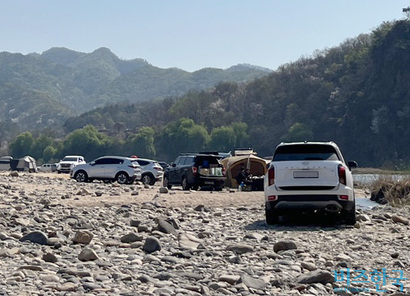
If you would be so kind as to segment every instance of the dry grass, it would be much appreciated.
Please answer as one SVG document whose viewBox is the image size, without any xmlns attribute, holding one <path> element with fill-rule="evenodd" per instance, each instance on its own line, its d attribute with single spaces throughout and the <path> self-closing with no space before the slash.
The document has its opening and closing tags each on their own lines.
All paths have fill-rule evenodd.
<svg viewBox="0 0 410 296">
<path fill-rule="evenodd" d="M 357 169 L 353 169 L 353 173 L 356 174 L 368 174 L 387 175 L 409 175 L 410 177 L 410 170 L 404 171 L 398 171 L 388 170 L 376 168 L 355 168 Z"/>
<path fill-rule="evenodd" d="M 374 182 L 370 185 L 371 195 L 371 199 L 381 203 L 387 203 L 392 206 L 397 206 L 410 205 L 410 176 L 405 176 L 402 178 L 398 179 L 393 176 L 386 176 L 381 176 Z"/>
</svg>

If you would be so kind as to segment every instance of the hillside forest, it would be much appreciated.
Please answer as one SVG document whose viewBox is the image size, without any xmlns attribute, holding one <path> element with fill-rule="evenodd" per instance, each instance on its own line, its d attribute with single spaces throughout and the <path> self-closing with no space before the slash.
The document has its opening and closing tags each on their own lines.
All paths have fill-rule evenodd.
<svg viewBox="0 0 410 296">
<path fill-rule="evenodd" d="M 95 84 L 82 85 L 82 76 L 69 80 L 57 91 L 54 82 L 33 72 L 30 77 L 15 77 L 14 81 L 2 82 L 0 90 L 0 98 L 4 106 L 6 98 L 18 98 L 21 105 L 28 104 L 42 109 L 41 122 L 51 123 L 38 128 L 35 124 L 22 130 L 18 123 L 11 120 L 1 120 L 2 138 L 9 138 L 8 152 L 15 157 L 30 155 L 44 162 L 56 161 L 66 154 L 82 154 L 89 161 L 101 155 L 133 155 L 171 161 L 181 152 L 196 151 L 231 151 L 236 147 L 252 147 L 261 156 L 271 156 L 277 144 L 283 141 L 334 141 L 340 146 L 347 160 L 356 160 L 360 166 L 394 169 L 410 169 L 410 20 L 401 20 L 382 24 L 369 34 L 365 34 L 343 41 L 339 46 L 317 51 L 308 56 L 269 72 L 259 69 L 247 68 L 260 72 L 234 79 L 225 76 L 213 84 L 195 88 L 181 80 L 175 81 L 173 74 L 162 76 L 159 85 L 171 85 L 175 91 L 158 93 L 149 68 L 136 74 L 136 69 L 147 67 L 144 61 L 136 60 L 126 67 L 117 60 L 126 76 L 117 73 L 118 77 L 109 84 L 96 78 Z M 71 62 L 79 63 L 78 56 L 67 50 L 60 51 L 49 62 L 33 57 L 39 65 L 48 68 L 43 73 L 60 73 L 62 78 L 67 74 L 66 69 Z M 152 89 L 152 95 L 143 100 L 132 100 L 132 95 L 138 92 L 136 82 L 145 77 L 145 91 Z M 193 82 L 193 75 L 202 75 L 202 81 L 210 81 L 207 71 L 222 75 L 223 70 L 204 69 L 201 73 L 184 73 Z M 51 85 L 49 90 L 32 87 L 29 91 L 18 85 L 28 79 L 33 85 L 46 84 Z M 3 114 L 18 112 L 4 107 Z M 36 100 L 41 98 L 42 107 L 38 107 Z M 91 65 L 94 60 L 90 59 L 86 63 Z M 69 89 L 70 93 L 64 93 L 63 89 Z M 69 110 L 68 105 L 77 106 Z M 163 71 L 155 68 L 155 73 Z M 76 98 L 76 92 L 82 96 Z M 22 66 L 16 62 L 15 67 Z M 86 97 L 87 92 L 92 96 Z"/>
</svg>

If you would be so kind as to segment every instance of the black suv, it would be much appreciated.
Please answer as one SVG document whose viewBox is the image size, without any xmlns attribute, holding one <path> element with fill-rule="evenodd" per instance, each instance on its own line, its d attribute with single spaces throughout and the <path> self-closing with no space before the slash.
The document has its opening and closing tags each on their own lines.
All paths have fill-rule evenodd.
<svg viewBox="0 0 410 296">
<path fill-rule="evenodd" d="M 196 190 L 200 187 L 211 186 L 216 190 L 221 190 L 223 187 L 226 179 L 225 174 L 225 170 L 222 164 L 219 162 L 220 156 L 211 154 L 193 153 L 184 153 L 177 157 L 175 161 L 171 163 L 169 167 L 166 168 L 164 172 L 163 183 L 164 187 L 170 188 L 174 185 L 179 185 L 185 190 L 193 189 Z"/>
</svg>

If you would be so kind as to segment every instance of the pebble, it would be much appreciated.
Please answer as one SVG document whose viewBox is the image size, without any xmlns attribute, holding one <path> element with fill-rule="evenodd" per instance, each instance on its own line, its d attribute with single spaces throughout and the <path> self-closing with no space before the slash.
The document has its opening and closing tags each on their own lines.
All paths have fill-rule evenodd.
<svg viewBox="0 0 410 296">
<path fill-rule="evenodd" d="M 158 185 L 148 187 L 97 183 L 77 183 L 72 180 L 47 178 L 32 174 L 0 174 L 0 256 L 2 263 L 0 274 L 0 295 L 230 295 L 377 295 L 375 283 L 359 283 L 354 286 L 370 292 L 338 291 L 334 288 L 347 287 L 346 281 L 335 281 L 335 273 L 339 275 L 347 268 L 371 271 L 385 269 L 390 276 L 397 276 L 392 270 L 403 269 L 403 277 L 410 278 L 409 268 L 410 248 L 408 249 L 410 208 L 380 207 L 358 211 L 358 228 L 339 225 L 328 225 L 285 223 L 273 226 L 266 226 L 261 192 L 261 206 L 237 206 L 231 201 L 222 206 L 209 206 L 205 203 L 187 203 L 183 206 L 164 206 L 163 199 L 174 199 L 178 189 L 169 190 Z M 127 195 L 130 201 L 124 204 L 103 203 L 90 207 L 69 205 L 74 199 L 83 200 L 108 197 L 112 198 Z M 389 280 L 385 287 L 392 296 L 410 293 L 410 282 L 403 279 L 403 294 Z M 209 198 L 233 198 L 237 191 L 226 190 L 209 194 Z M 196 195 L 196 190 L 180 193 L 187 202 Z M 30 190 L 33 184 L 48 186 L 46 190 Z M 152 194 L 149 201 L 138 201 L 147 191 Z"/>
</svg>

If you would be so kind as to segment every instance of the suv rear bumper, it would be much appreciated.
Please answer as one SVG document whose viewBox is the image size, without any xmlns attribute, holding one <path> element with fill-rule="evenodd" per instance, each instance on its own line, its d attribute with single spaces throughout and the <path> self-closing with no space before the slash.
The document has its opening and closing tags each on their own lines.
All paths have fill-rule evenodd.
<svg viewBox="0 0 410 296">
<path fill-rule="evenodd" d="M 224 177 L 205 177 L 201 176 L 196 178 L 195 178 L 192 183 L 193 185 L 202 186 L 208 186 L 223 187 L 225 183 L 226 178 Z"/>
<path fill-rule="evenodd" d="M 265 204 L 267 211 L 273 211 L 279 213 L 283 213 L 297 211 L 312 211 L 319 210 L 327 212 L 336 213 L 343 211 L 349 211 L 353 209 L 355 205 L 355 200 L 341 200 L 338 195 L 279 195 L 275 201 L 266 201 Z"/>
</svg>

